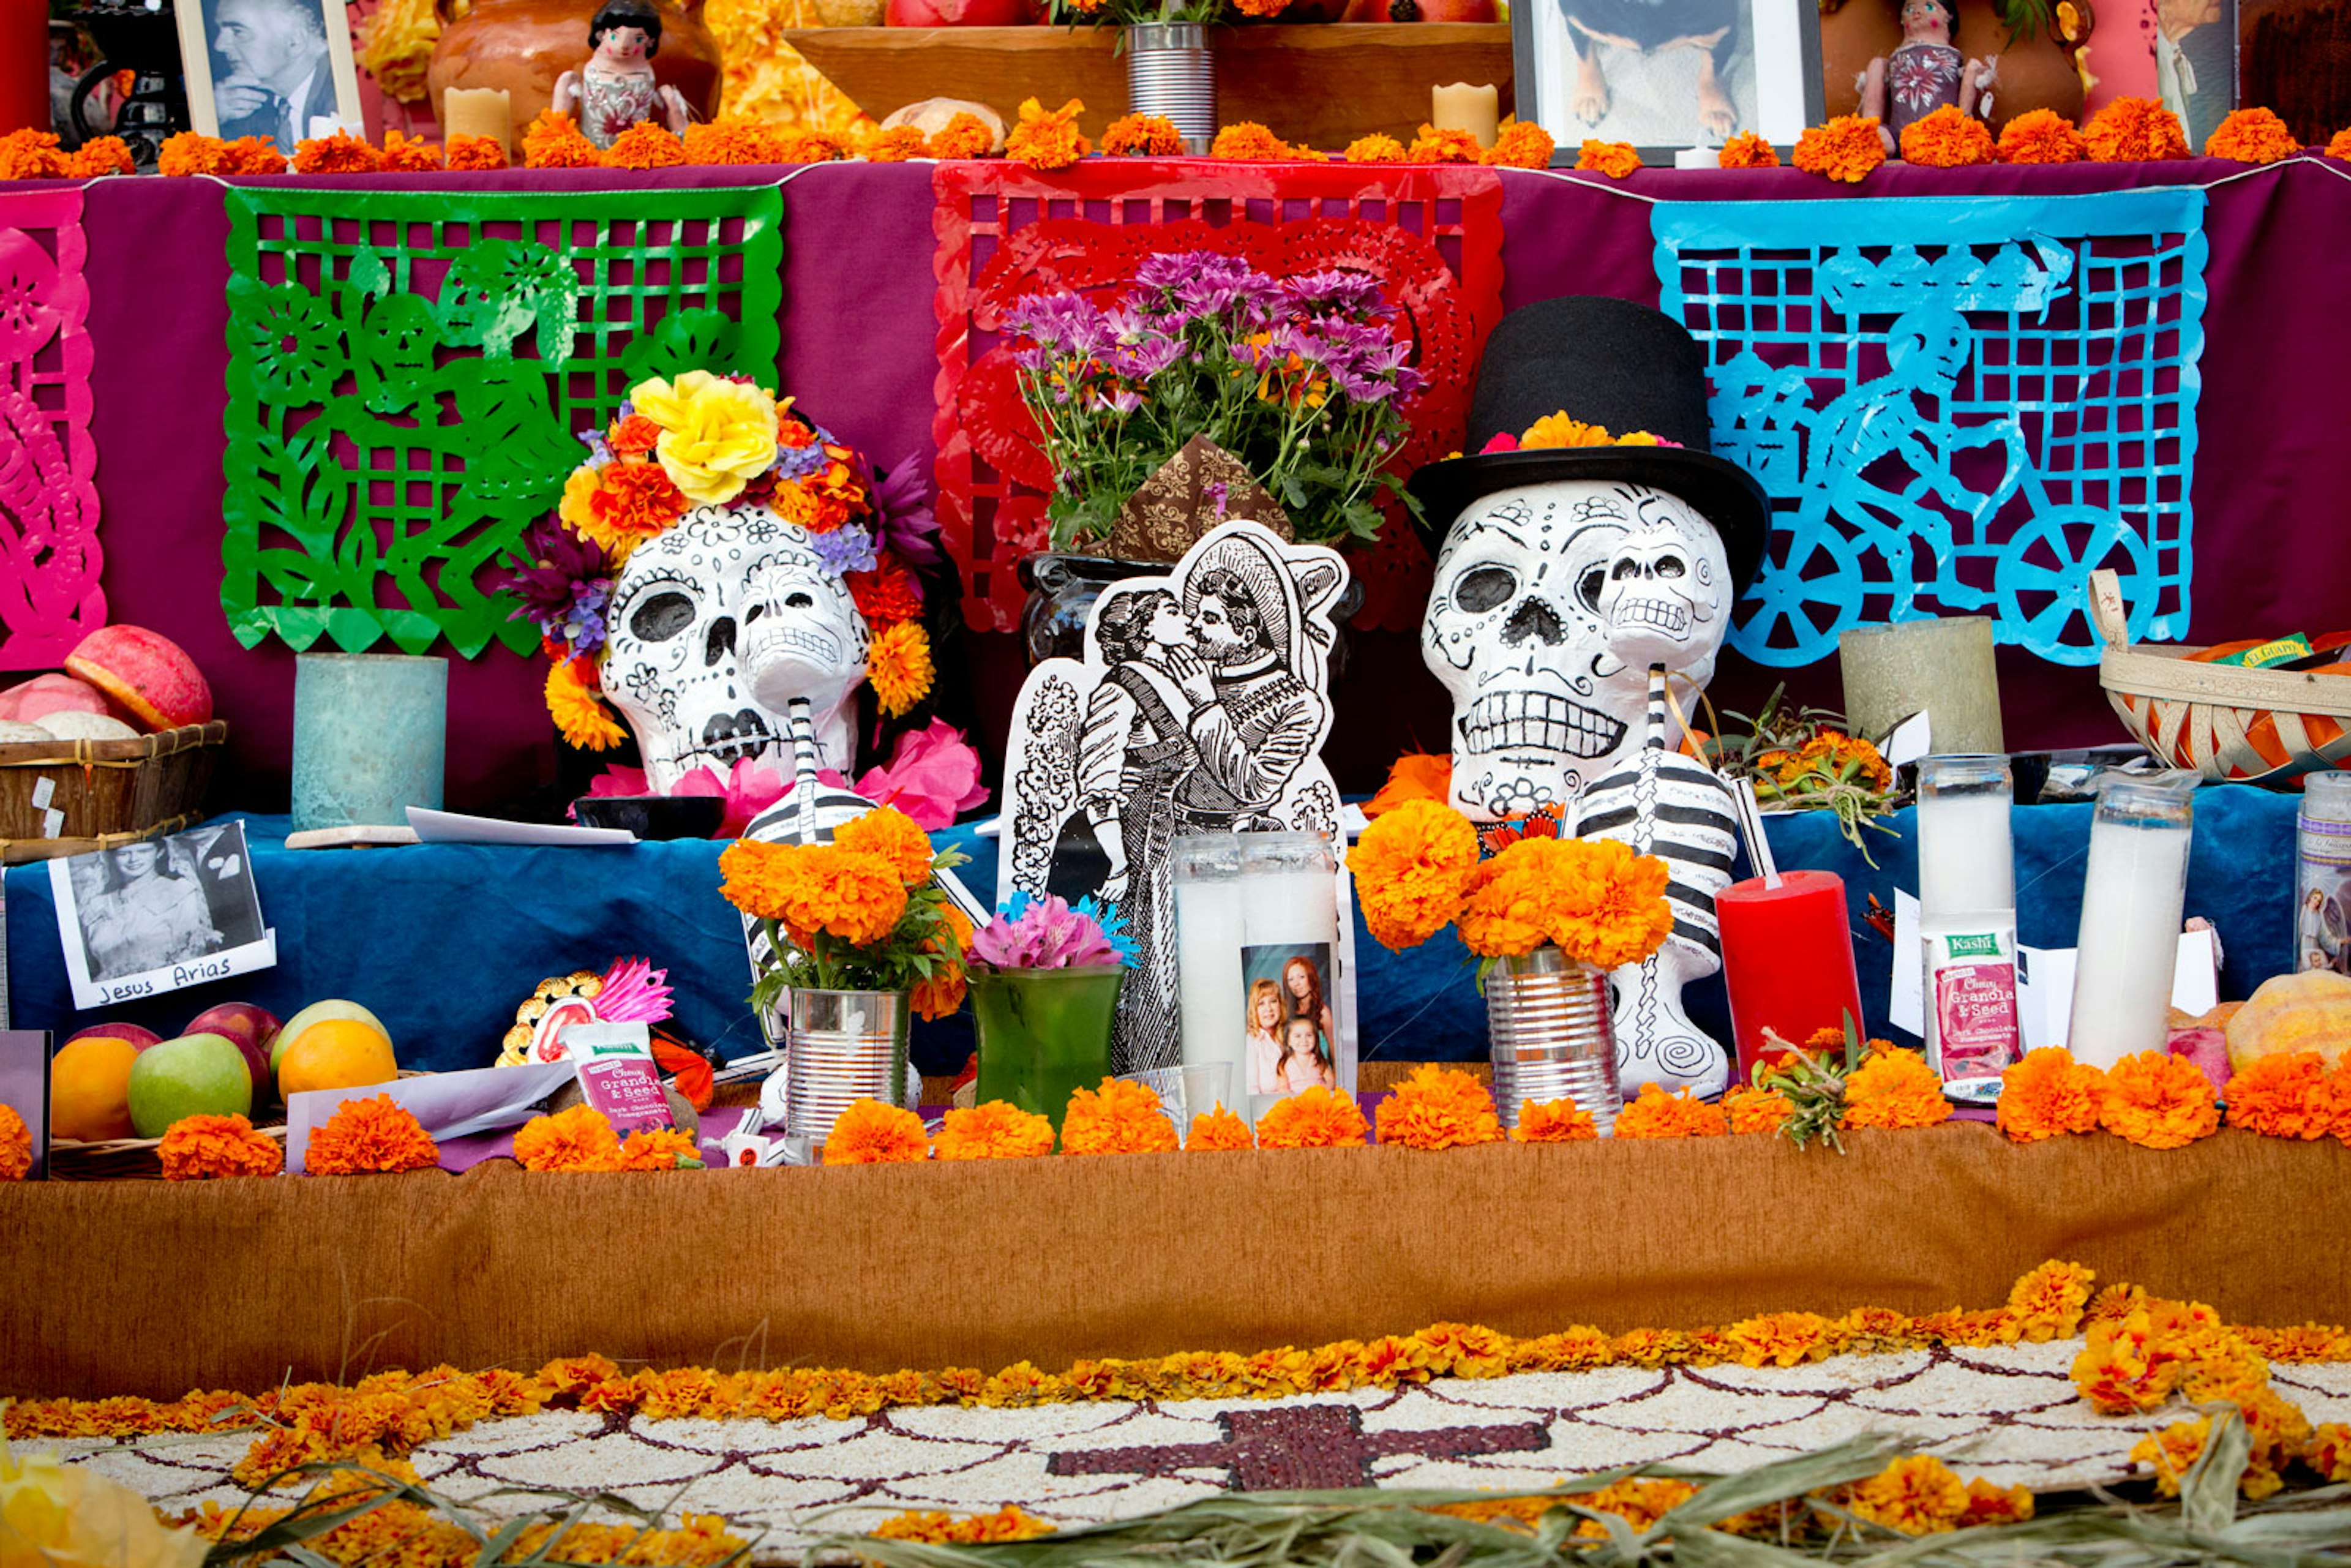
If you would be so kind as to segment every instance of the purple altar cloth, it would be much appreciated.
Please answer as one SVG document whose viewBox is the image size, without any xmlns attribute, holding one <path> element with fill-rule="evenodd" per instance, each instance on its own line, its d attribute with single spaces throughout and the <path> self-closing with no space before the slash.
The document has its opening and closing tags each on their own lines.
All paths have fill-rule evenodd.
<svg viewBox="0 0 2351 1568">
<path fill-rule="evenodd" d="M 272 643 L 247 652 L 232 640 L 219 605 L 227 222 L 220 187 L 209 180 L 99 180 L 87 196 L 94 402 L 108 598 L 114 620 L 160 630 L 185 645 L 207 673 L 232 732 L 232 768 L 214 789 L 213 803 L 269 809 L 283 800 L 290 755 L 292 653 Z M 2351 318 L 2341 309 L 2351 237 L 2351 187 L 2339 166 L 2310 161 L 2255 172 L 2211 191 L 2195 518 L 2195 642 L 2337 629 L 2351 622 L 2351 552 L 2340 544 L 2339 497 L 2351 492 Z M 781 386 L 883 467 L 930 446 L 935 357 L 929 166 L 841 164 L 810 169 L 787 183 Z M 2170 164 L 1877 171 L 1858 192 L 1793 172 L 1645 172 L 1614 186 L 1505 171 L 1505 305 L 1578 292 L 1656 301 L 1647 199 L 1837 201 L 1857 196 L 2064 194 L 2150 183 L 2205 183 L 2241 171 L 2203 159 Z M 475 661 L 452 660 L 447 799 L 457 809 L 495 806 L 553 780 L 552 729 L 540 705 L 543 663 L 492 648 Z M 1442 748 L 1446 703 L 1406 634 L 1357 637 L 1329 755 L 1345 789 L 1373 788 L 1397 750 Z M 2001 650 L 2009 745 L 2020 748 L 2121 739 L 2091 669 L 2062 668 Z M 967 636 L 943 643 L 941 706 L 995 759 L 1021 671 L 1014 638 Z M 592 171 L 404 177 L 398 189 L 572 190 L 726 185 L 780 172 L 685 168 L 643 175 Z M 1795 694 L 1837 702 L 1834 660 L 1797 672 L 1761 671 L 1728 656 L 1714 692 L 1719 706 L 1746 711 L 1785 674 Z M 351 186 L 351 179 L 276 182 Z"/>
</svg>

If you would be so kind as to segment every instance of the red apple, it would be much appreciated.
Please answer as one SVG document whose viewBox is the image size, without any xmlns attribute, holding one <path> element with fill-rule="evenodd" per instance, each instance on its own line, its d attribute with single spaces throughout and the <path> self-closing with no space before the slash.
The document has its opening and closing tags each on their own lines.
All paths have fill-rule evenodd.
<svg viewBox="0 0 2351 1568">
<path fill-rule="evenodd" d="M 213 698 L 207 683 L 191 657 L 174 643 L 158 633 L 136 626 L 114 625 L 92 632 L 65 659 L 66 670 L 99 689 L 141 724 L 155 731 L 208 722 L 213 715 Z"/>
<path fill-rule="evenodd" d="M 192 1019 L 183 1031 L 183 1037 L 211 1032 L 231 1040 L 244 1054 L 253 1077 L 256 1103 L 268 1099 L 275 1082 L 270 1065 L 270 1048 L 281 1028 L 276 1017 L 256 1004 L 234 1002 L 216 1005 Z"/>
<path fill-rule="evenodd" d="M 138 1025 L 125 1022 L 110 1022 L 84 1029 L 70 1036 L 65 1043 L 88 1038 L 112 1038 L 125 1040 L 141 1051 L 162 1042 L 162 1038 L 153 1031 Z"/>
<path fill-rule="evenodd" d="M 105 716 L 110 710 L 105 695 L 95 687 L 68 674 L 43 674 L 0 693 L 0 719 L 33 722 L 57 713 L 73 711 Z"/>
<path fill-rule="evenodd" d="M 889 0 L 884 19 L 887 26 L 904 27 L 1012 26 L 1032 25 L 1039 20 L 1038 10 L 1030 0 Z"/>
</svg>

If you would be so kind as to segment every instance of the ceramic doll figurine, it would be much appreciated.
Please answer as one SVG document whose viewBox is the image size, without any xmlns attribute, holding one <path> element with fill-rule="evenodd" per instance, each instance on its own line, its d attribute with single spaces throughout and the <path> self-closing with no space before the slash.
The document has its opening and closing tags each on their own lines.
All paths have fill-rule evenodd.
<svg viewBox="0 0 2351 1568">
<path fill-rule="evenodd" d="M 1963 114 L 1977 114 L 1980 98 L 1989 107 L 1989 91 L 1995 79 L 1995 65 L 1965 57 L 1953 41 L 1958 19 L 1952 0 L 1900 0 L 1900 18 L 1904 40 L 1888 57 L 1874 58 L 1856 83 L 1861 98 L 1861 113 L 1876 119 L 1888 157 L 1898 157 L 1900 131 L 1944 105 L 1956 105 Z"/>
<path fill-rule="evenodd" d="M 608 148 L 622 133 L 641 121 L 654 120 L 682 137 L 690 119 L 685 99 L 675 88 L 657 85 L 651 62 L 659 47 L 664 24 L 656 9 L 645 0 L 609 0 L 597 11 L 590 26 L 591 57 L 582 68 L 563 73 L 553 90 L 552 106 L 557 112 L 572 115 L 588 139 L 599 148 Z"/>
</svg>

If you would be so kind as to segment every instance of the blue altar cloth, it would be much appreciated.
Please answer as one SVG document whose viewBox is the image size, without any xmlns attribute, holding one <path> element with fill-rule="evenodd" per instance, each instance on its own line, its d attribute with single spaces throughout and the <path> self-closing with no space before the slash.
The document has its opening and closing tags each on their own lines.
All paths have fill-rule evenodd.
<svg viewBox="0 0 2351 1568">
<path fill-rule="evenodd" d="M 731 1058 L 762 1047 L 747 1002 L 749 975 L 736 915 L 717 895 L 719 843 L 698 841 L 591 849 L 431 845 L 366 851 L 287 851 L 285 817 L 246 818 L 263 915 L 277 933 L 278 967 L 85 1016 L 71 1007 L 47 865 L 10 867 L 5 878 L 11 1022 L 63 1035 L 109 1017 L 131 1020 L 172 1036 L 200 1010 L 225 1000 L 253 1000 L 283 1017 L 313 1000 L 342 997 L 371 1009 L 392 1030 L 403 1067 L 440 1071 L 488 1065 L 520 1004 L 540 979 L 638 954 L 668 969 L 681 1029 Z M 2199 791 L 2186 911 L 2212 919 L 2225 945 L 2222 996 L 2238 996 L 2292 964 L 2293 835 L 2297 798 L 2238 785 Z M 1469 957 L 1449 931 L 1410 954 L 1390 954 L 1372 941 L 1358 921 L 1360 1040 L 1364 1060 L 1477 1060 L 1485 1054 L 1485 1024 Z M 1830 870 L 1844 877 L 1854 913 L 1864 1007 L 1875 1032 L 1884 1033 L 1891 947 L 1861 920 L 1870 894 L 1890 910 L 1895 887 L 1917 888 L 1911 810 L 1888 819 L 1898 836 L 1869 832 L 1873 871 L 1823 811 L 1766 819 L 1780 865 Z M 2023 943 L 2071 946 L 2077 928 L 2091 808 L 2040 805 L 2012 813 Z M 972 1046 L 968 1016 L 915 1028 L 914 1058 L 926 1072 L 955 1072 Z M 984 897 L 994 888 L 997 844 L 967 825 L 934 837 L 972 857 L 963 874 Z M 1692 989 L 1690 1016 L 1721 1039 L 1729 1030 L 1719 978 Z"/>
</svg>

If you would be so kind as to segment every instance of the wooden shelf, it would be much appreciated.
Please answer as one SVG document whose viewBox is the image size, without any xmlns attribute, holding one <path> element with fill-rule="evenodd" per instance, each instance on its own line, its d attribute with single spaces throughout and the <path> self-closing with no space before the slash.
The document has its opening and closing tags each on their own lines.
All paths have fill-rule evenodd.
<svg viewBox="0 0 2351 1568">
<path fill-rule="evenodd" d="M 1374 131 L 1408 141 L 1429 113 L 1432 87 L 1458 81 L 1496 84 L 1506 115 L 1512 105 L 1510 29 L 1507 24 L 1277 24 L 1213 30 L 1220 123 L 1258 120 L 1284 140 L 1331 152 Z M 876 120 L 904 104 L 937 95 L 986 101 L 1013 124 L 1020 100 L 1032 95 L 1052 108 L 1075 96 L 1087 105 L 1080 125 L 1092 138 L 1126 109 L 1125 62 L 1116 53 L 1116 28 L 1020 27 L 800 29 L 785 32 L 784 40 Z"/>
</svg>

